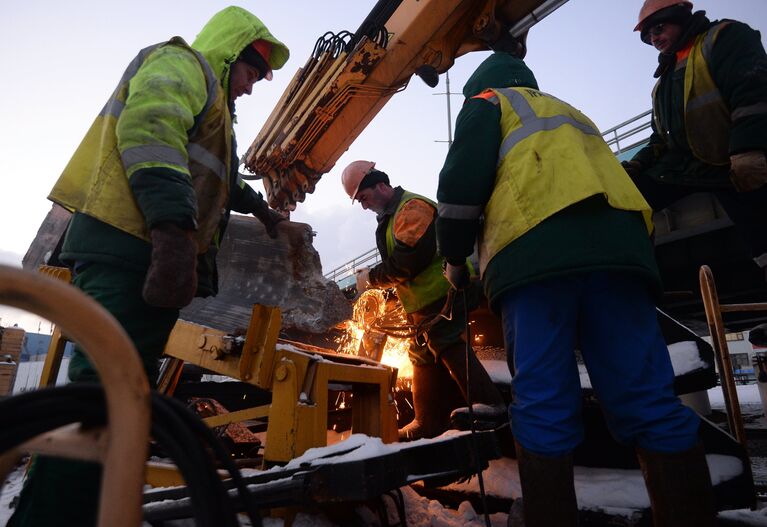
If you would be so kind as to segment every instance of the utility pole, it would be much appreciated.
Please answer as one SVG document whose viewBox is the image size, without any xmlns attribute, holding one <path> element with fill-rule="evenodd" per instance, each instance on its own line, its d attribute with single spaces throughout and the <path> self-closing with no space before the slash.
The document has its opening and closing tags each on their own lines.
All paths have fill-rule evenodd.
<svg viewBox="0 0 767 527">
<path fill-rule="evenodd" d="M 448 139 L 447 141 L 441 140 L 435 140 L 435 142 L 444 142 L 448 143 L 448 148 L 451 146 L 453 141 L 452 130 L 451 102 L 450 97 L 454 95 L 461 95 L 457 94 L 451 93 L 450 88 L 449 72 L 445 71 L 445 77 L 446 91 L 441 93 L 435 93 L 434 95 L 446 95 L 447 113 Z"/>
</svg>

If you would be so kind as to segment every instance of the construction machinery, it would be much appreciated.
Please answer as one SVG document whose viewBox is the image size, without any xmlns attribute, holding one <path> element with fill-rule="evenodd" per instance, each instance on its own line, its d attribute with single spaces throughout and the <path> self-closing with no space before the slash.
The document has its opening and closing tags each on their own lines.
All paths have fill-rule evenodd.
<svg viewBox="0 0 767 527">
<path fill-rule="evenodd" d="M 563 4 L 567 0 L 379 0 L 356 32 L 328 33 L 321 37 L 306 64 L 297 71 L 260 132 L 243 157 L 245 165 L 254 175 L 251 179 L 262 179 L 270 205 L 275 209 L 292 210 L 312 192 L 323 174 L 331 170 L 338 159 L 395 93 L 405 88 L 415 74 L 434 87 L 439 74 L 449 70 L 456 58 L 471 51 L 500 49 L 524 55 L 526 31 L 535 23 Z"/>
<path fill-rule="evenodd" d="M 278 250 L 266 249 L 252 240 L 265 239 L 260 223 L 235 217 L 222 247 L 242 245 L 230 255 L 220 253 L 222 282 L 233 286 L 214 299 L 196 302 L 183 313 L 166 346 L 167 361 L 158 385 L 167 394 L 179 389 L 185 363 L 259 389 L 266 401 L 224 414 L 206 417 L 209 427 L 267 419 L 263 463 L 272 469 L 249 479 L 248 495 L 255 495 L 263 507 L 277 507 L 370 499 L 417 480 L 442 481 L 466 476 L 501 454 L 495 433 L 481 434 L 477 444 L 464 436 L 389 450 L 385 454 L 332 463 L 338 452 L 303 460 L 310 449 L 327 445 L 331 410 L 330 394 L 351 394 L 351 430 L 380 438 L 383 445 L 395 441 L 397 368 L 380 364 L 380 346 L 362 347 L 351 357 L 308 341 L 307 333 L 329 332 L 341 314 L 333 312 L 316 324 L 307 313 L 295 315 L 313 299 L 343 296 L 324 282 L 295 305 L 286 305 L 300 293 L 290 286 L 306 281 L 297 264 L 307 260 L 294 250 L 298 242 L 311 243 L 311 228 L 287 222 L 281 225 Z M 271 207 L 291 211 L 313 191 L 317 183 L 393 95 L 406 87 L 414 74 L 431 84 L 464 53 L 495 48 L 524 55 L 526 30 L 567 0 L 380 0 L 356 32 L 324 36 L 304 66 L 298 70 L 264 126 L 242 159 L 255 178 L 263 181 Z M 719 509 L 751 506 L 755 497 L 748 456 L 742 444 L 709 422 L 701 433 L 708 452 L 734 458 L 742 470 L 716 487 Z M 685 344 L 685 352 L 694 355 L 693 368 L 677 371 L 675 386 L 678 395 L 693 395 L 716 385 L 713 350 L 707 343 L 663 313 L 658 314 L 668 345 Z M 588 439 L 576 454 L 576 463 L 590 467 L 637 468 L 633 452 L 612 440 L 588 385 L 583 386 Z M 145 496 L 144 518 L 159 521 L 189 515 L 188 490 L 152 491 Z M 54 208 L 51 215 L 58 228 L 40 229 L 49 246 L 35 248 L 26 264 L 34 268 L 59 241 L 66 215 Z M 86 344 L 86 349 L 101 347 L 66 325 L 74 322 L 57 311 L 50 317 L 67 329 L 52 342 L 49 373 L 56 369 L 56 352 L 65 337 Z M 292 281 L 271 275 L 259 264 L 277 254 L 284 259 Z M 147 422 L 135 417 L 140 426 L 130 435 L 135 445 L 145 446 Z M 140 411 L 149 413 L 143 382 L 132 395 L 141 399 Z M 492 318 L 486 311 L 482 317 L 487 329 L 475 328 L 475 334 L 492 335 Z M 293 320 L 289 328 L 305 339 L 289 339 L 285 332 L 287 319 Z M 134 515 L 103 525 L 136 524 Z M 107 390 L 111 426 L 114 396 Z M 96 361 L 100 374 L 110 366 Z M 110 443 L 107 448 L 108 458 L 118 446 Z M 487 346 L 503 347 L 488 337 Z M 166 484 L 180 484 L 180 479 L 168 478 Z M 310 312 L 321 310 L 326 302 L 320 302 Z"/>
</svg>

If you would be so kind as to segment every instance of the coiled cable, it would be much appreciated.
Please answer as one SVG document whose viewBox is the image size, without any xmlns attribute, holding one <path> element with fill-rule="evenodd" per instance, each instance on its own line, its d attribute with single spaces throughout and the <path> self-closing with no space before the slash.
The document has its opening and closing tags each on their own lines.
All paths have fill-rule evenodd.
<svg viewBox="0 0 767 527">
<path fill-rule="evenodd" d="M 195 520 L 198 526 L 213 527 L 218 526 L 235 527 L 239 525 L 233 505 L 216 469 L 219 465 L 227 470 L 253 526 L 257 527 L 262 525 L 257 505 L 249 496 L 242 476 L 226 450 L 213 433 L 200 419 L 180 402 L 153 391 L 151 399 L 152 411 L 151 433 L 156 442 L 169 456 L 177 466 L 186 482 Z M 87 427 L 104 425 L 107 419 L 104 392 L 100 385 L 93 383 L 73 383 L 68 385 L 29 392 L 0 401 L 0 452 L 8 451 L 41 434 L 78 421 Z"/>
</svg>

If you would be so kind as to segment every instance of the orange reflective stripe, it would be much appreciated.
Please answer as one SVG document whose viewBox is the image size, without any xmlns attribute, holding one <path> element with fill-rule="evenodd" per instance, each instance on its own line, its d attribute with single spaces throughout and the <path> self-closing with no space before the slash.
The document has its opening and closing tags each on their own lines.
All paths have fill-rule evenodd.
<svg viewBox="0 0 767 527">
<path fill-rule="evenodd" d="M 489 101 L 497 96 L 495 94 L 492 90 L 488 89 L 481 93 L 470 98 L 475 99 L 484 99 Z"/>
</svg>

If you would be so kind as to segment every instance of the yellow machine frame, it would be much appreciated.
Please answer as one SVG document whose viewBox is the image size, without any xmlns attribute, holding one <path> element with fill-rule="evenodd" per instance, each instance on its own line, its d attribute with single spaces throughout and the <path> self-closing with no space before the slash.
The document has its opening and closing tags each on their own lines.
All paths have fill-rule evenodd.
<svg viewBox="0 0 767 527">
<path fill-rule="evenodd" d="M 382 438 L 386 442 L 395 442 L 397 438 L 396 412 L 392 393 L 396 382 L 396 369 L 363 358 L 331 353 L 315 348 L 278 342 L 281 317 L 279 308 L 254 305 L 247 333 L 240 349 L 234 337 L 222 331 L 182 321 L 178 322 L 171 334 L 165 350 L 166 355 L 200 366 L 216 373 L 250 383 L 272 392 L 272 404 L 268 407 L 259 407 L 212 418 L 208 425 L 216 426 L 237 420 L 269 415 L 264 459 L 268 463 L 284 463 L 304 453 L 308 448 L 326 446 L 327 440 L 328 392 L 331 384 L 351 385 L 352 395 L 352 428 L 354 432 Z M 170 384 L 161 379 L 160 384 Z"/>
</svg>

